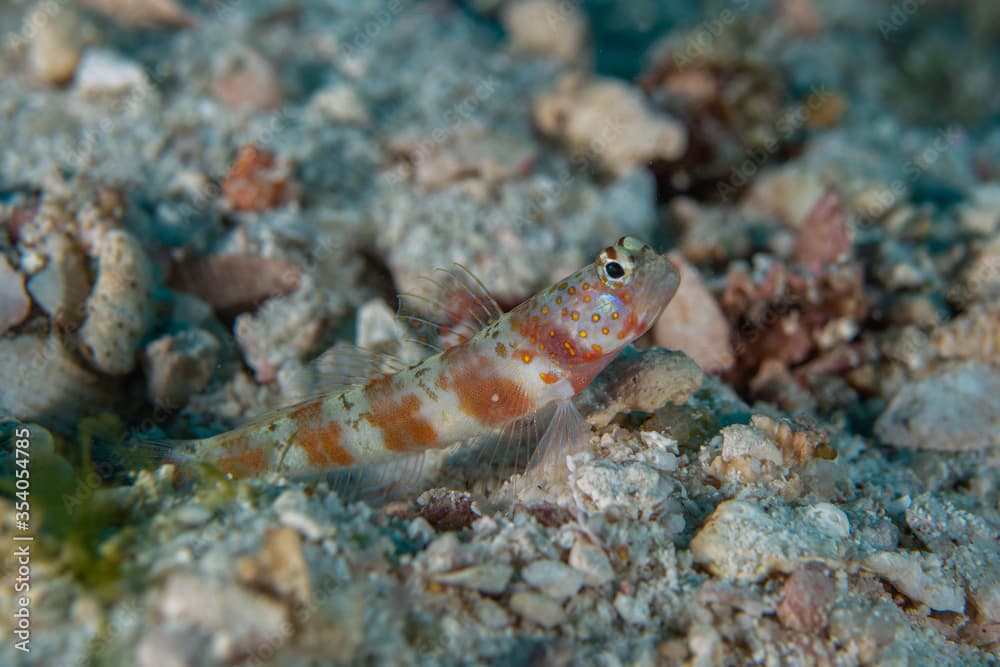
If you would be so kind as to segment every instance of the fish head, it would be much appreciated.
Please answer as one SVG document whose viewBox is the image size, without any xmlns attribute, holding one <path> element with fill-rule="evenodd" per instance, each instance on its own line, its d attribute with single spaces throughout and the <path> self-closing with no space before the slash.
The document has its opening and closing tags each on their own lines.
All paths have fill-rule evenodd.
<svg viewBox="0 0 1000 667">
<path fill-rule="evenodd" d="M 680 282 L 679 272 L 669 259 L 638 239 L 625 236 L 600 252 L 591 266 L 584 268 L 574 276 L 581 286 L 586 283 L 590 289 L 576 291 L 574 304 L 580 312 L 581 330 L 592 345 L 596 343 L 605 354 L 616 353 L 646 332 L 676 293 Z"/>
<path fill-rule="evenodd" d="M 562 368 L 589 366 L 592 375 L 609 362 L 623 348 L 647 331 L 677 290 L 679 283 L 679 273 L 670 261 L 639 240 L 629 237 L 624 237 L 599 253 L 593 262 L 519 306 L 513 314 L 515 328 Z"/>
</svg>

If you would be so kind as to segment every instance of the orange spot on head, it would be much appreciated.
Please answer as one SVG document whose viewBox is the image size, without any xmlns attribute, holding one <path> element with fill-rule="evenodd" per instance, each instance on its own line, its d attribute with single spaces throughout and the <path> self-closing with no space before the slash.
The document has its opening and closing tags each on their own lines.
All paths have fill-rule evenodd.
<svg viewBox="0 0 1000 667">
<path fill-rule="evenodd" d="M 573 295 L 574 295 L 576 291 L 574 287 L 569 287 L 567 291 L 568 291 L 568 294 Z"/>
<path fill-rule="evenodd" d="M 560 305 L 562 304 L 562 298 L 561 296 L 557 296 L 555 302 Z"/>
<path fill-rule="evenodd" d="M 533 358 L 530 352 L 524 352 L 521 356 L 522 361 L 526 364 L 530 363 Z"/>
<path fill-rule="evenodd" d="M 567 282 L 562 282 L 558 287 L 558 289 L 563 290 L 564 290 L 567 288 L 568 284 Z"/>
<path fill-rule="evenodd" d="M 603 335 L 608 335 L 610 331 L 608 327 L 602 327 L 601 331 Z"/>
<path fill-rule="evenodd" d="M 557 374 L 545 372 L 540 372 L 539 376 L 542 381 L 547 384 L 554 384 L 559 380 L 559 376 Z"/>
<path fill-rule="evenodd" d="M 365 387 L 364 392 L 369 404 L 370 411 L 364 415 L 370 424 L 381 429 L 386 448 L 395 451 L 411 451 L 423 449 L 438 444 L 438 435 L 434 426 L 419 414 L 421 403 L 418 397 L 413 393 L 402 395 L 400 390 L 393 381 L 394 376 L 386 376 Z"/>
<path fill-rule="evenodd" d="M 547 305 L 543 305 L 541 308 L 541 314 L 543 314 L 544 315 L 549 313 L 549 309 Z"/>
<path fill-rule="evenodd" d="M 498 342 L 495 347 L 495 352 L 499 357 L 503 358 L 507 356 L 507 352 L 506 348 L 504 344 Z"/>
<path fill-rule="evenodd" d="M 549 336 L 554 338 L 556 335 L 556 333 L 554 329 L 550 329 L 549 332 Z"/>
<path fill-rule="evenodd" d="M 309 464 L 319 468 L 348 465 L 354 462 L 354 456 L 341 444 L 341 425 L 333 420 L 324 420 L 322 414 L 322 399 L 317 399 L 304 404 L 294 409 L 289 415 L 296 427 L 293 443 L 305 450 Z"/>
<path fill-rule="evenodd" d="M 583 290 L 587 290 L 590 288 L 590 284 L 588 282 L 584 282 L 581 287 L 582 287 Z"/>
<path fill-rule="evenodd" d="M 579 337 L 584 338 L 586 338 L 588 334 L 587 331 L 583 330 L 580 330 L 578 333 Z"/>
<path fill-rule="evenodd" d="M 598 344 L 594 344 L 593 343 L 592 348 L 595 353 L 601 354 L 603 351 L 602 346 Z"/>
<path fill-rule="evenodd" d="M 593 322 L 597 322 L 600 321 L 600 315 L 598 314 L 593 314 L 591 319 L 592 319 Z"/>
<path fill-rule="evenodd" d="M 591 301 L 591 296 L 589 295 L 584 295 L 583 300 L 585 301 L 583 302 L 590 303 Z"/>
<path fill-rule="evenodd" d="M 579 313 L 575 311 L 571 313 L 571 319 L 575 321 L 579 320 Z"/>
<path fill-rule="evenodd" d="M 617 312 L 613 312 L 611 316 L 612 318 L 612 319 L 616 320 L 619 319 L 619 313 Z"/>
<path fill-rule="evenodd" d="M 566 349 L 570 356 L 575 356 L 576 352 L 575 348 L 570 341 L 565 341 L 563 345 L 565 349 Z"/>
</svg>

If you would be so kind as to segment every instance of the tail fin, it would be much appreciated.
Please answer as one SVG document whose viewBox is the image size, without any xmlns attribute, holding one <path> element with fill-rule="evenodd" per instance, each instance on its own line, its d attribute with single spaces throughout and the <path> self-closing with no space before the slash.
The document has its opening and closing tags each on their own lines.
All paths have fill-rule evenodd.
<svg viewBox="0 0 1000 667">
<path fill-rule="evenodd" d="M 109 430 L 99 423 L 95 429 L 82 424 L 80 431 L 81 450 L 104 481 L 123 480 L 139 470 L 153 470 L 165 464 L 174 464 L 179 471 L 193 474 L 196 469 L 193 453 L 197 440 L 179 440 L 157 437 L 159 433 L 139 433 L 126 431 L 122 428 Z"/>
</svg>

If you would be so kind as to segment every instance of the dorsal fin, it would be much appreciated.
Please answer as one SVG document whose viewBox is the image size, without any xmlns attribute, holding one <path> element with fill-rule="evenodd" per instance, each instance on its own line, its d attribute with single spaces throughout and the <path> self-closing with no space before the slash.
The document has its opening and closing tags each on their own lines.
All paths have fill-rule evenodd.
<svg viewBox="0 0 1000 667">
<path fill-rule="evenodd" d="M 424 288 L 421 294 L 408 293 L 400 294 L 397 315 L 416 342 L 437 351 L 460 345 L 503 316 L 503 311 L 479 279 L 461 264 L 455 263 L 451 269 L 437 268 L 432 275 L 420 278 Z"/>
<path fill-rule="evenodd" d="M 295 396 L 296 403 L 343 390 L 355 385 L 364 384 L 383 375 L 396 373 L 407 368 L 408 364 L 393 356 L 386 353 L 371 351 L 346 342 L 338 342 L 307 364 L 295 370 L 291 383 L 302 388 Z"/>
</svg>

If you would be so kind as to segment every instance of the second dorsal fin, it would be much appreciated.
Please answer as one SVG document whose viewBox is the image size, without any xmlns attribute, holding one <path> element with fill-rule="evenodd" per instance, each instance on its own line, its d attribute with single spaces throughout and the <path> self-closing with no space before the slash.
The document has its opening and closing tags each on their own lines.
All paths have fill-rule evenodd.
<svg viewBox="0 0 1000 667">
<path fill-rule="evenodd" d="M 462 265 L 456 263 L 449 269 L 437 268 L 432 275 L 420 278 L 424 288 L 423 293 L 405 293 L 399 295 L 399 306 L 397 315 L 416 342 L 435 350 L 441 351 L 463 343 L 503 316 L 503 311 L 478 278 Z"/>
</svg>

